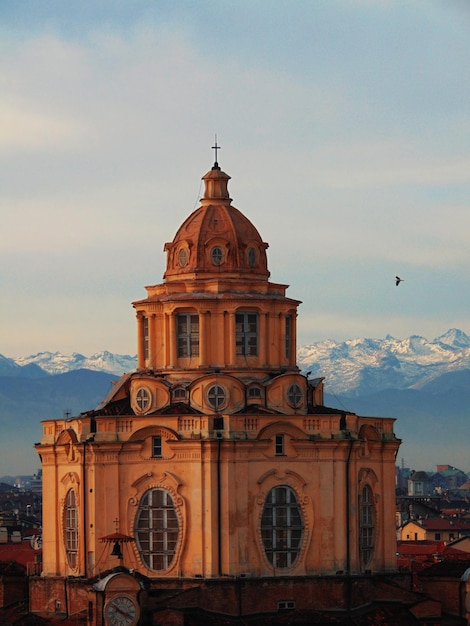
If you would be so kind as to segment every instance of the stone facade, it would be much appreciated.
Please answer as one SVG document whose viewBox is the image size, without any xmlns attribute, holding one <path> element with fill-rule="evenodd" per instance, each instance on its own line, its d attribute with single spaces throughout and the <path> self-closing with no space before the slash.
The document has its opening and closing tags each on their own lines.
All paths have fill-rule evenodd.
<svg viewBox="0 0 470 626">
<path fill-rule="evenodd" d="M 227 187 L 229 176 L 216 164 L 203 178 L 206 189 L 199 208 L 185 220 L 170 243 L 165 244 L 167 266 L 163 283 L 147 287 L 147 298 L 133 303 L 137 317 L 138 370 L 119 379 L 98 408 L 67 420 L 43 421 L 43 437 L 37 447 L 43 463 L 43 579 L 52 581 L 73 576 L 89 580 L 105 575 L 118 565 L 145 578 L 150 586 L 179 581 L 286 578 L 299 580 L 306 577 L 390 573 L 396 570 L 395 512 L 395 458 L 399 445 L 391 418 L 365 417 L 323 406 L 323 380 L 303 376 L 296 364 L 296 323 L 299 301 L 286 297 L 287 286 L 269 282 L 266 246 L 253 224 L 231 204 Z M 99 610 L 100 602 L 88 598 L 81 609 Z"/>
</svg>

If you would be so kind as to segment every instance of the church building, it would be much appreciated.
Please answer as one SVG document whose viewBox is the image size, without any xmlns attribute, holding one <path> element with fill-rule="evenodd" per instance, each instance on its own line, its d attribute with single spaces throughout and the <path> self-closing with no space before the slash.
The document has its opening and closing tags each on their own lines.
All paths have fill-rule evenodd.
<svg viewBox="0 0 470 626">
<path fill-rule="evenodd" d="M 36 447 L 43 465 L 43 562 L 41 575 L 31 583 L 32 610 L 83 615 L 83 623 L 120 626 L 141 624 L 192 623 L 185 612 L 189 607 L 226 617 L 290 610 L 321 610 L 327 602 L 339 609 L 344 597 L 338 586 L 344 579 L 396 573 L 395 498 L 395 459 L 400 442 L 394 434 L 394 418 L 365 417 L 324 406 L 322 378 L 311 379 L 296 366 L 296 329 L 299 300 L 287 296 L 287 285 L 271 282 L 266 253 L 268 246 L 250 220 L 232 204 L 228 189 L 229 176 L 216 163 L 203 178 L 205 189 L 199 207 L 183 221 L 172 241 L 165 244 L 166 268 L 162 282 L 146 287 L 146 296 L 134 302 L 137 331 L 138 370 L 122 375 L 98 407 L 71 418 L 43 421 L 43 437 Z M 318 581 L 334 580 L 334 591 L 313 590 Z"/>
</svg>

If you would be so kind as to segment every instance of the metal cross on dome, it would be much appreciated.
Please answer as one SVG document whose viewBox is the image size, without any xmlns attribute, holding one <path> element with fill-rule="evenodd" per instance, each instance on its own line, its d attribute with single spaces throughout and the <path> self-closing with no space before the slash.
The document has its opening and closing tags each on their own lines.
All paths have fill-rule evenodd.
<svg viewBox="0 0 470 626">
<path fill-rule="evenodd" d="M 211 147 L 215 152 L 215 166 L 218 166 L 218 157 L 217 153 L 221 148 L 217 143 L 217 135 L 215 135 L 215 145 Z"/>
</svg>

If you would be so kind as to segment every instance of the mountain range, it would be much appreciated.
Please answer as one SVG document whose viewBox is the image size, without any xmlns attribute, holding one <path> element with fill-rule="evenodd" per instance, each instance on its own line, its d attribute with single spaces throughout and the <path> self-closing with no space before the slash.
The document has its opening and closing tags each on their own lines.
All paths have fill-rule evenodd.
<svg viewBox="0 0 470 626">
<path fill-rule="evenodd" d="M 465 471 L 470 471 L 469 443 L 470 389 L 470 336 L 457 329 L 450 329 L 444 334 L 430 341 L 420 335 L 398 340 L 388 335 L 383 339 L 360 338 L 343 341 L 326 340 L 299 347 L 297 362 L 302 371 L 312 378 L 325 377 L 325 404 L 364 415 L 397 417 L 395 432 L 404 441 L 398 454 L 416 469 L 432 469 L 435 464 L 449 463 Z M 23 473 L 21 455 L 32 473 L 39 462 L 31 445 L 41 437 L 40 420 L 76 414 L 95 407 L 106 395 L 112 381 L 122 374 L 136 370 L 136 357 L 103 351 L 87 357 L 79 353 L 68 355 L 49 352 L 13 359 L 0 355 L 0 423 L 2 430 L 0 473 Z"/>
</svg>

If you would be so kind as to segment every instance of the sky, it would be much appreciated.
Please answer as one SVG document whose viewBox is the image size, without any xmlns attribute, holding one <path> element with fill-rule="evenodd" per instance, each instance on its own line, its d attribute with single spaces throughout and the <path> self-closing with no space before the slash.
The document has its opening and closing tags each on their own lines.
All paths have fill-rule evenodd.
<svg viewBox="0 0 470 626">
<path fill-rule="evenodd" d="M 466 0 L 256 0 L 73 0 L 3 0 L 0 4 L 0 354 L 14 359 L 44 351 L 90 355 L 105 349 L 122 355 L 136 353 L 136 321 L 131 303 L 146 296 L 145 285 L 161 283 L 165 266 L 164 243 L 172 240 L 180 224 L 195 209 L 202 194 L 201 177 L 213 166 L 215 134 L 221 148 L 217 161 L 231 177 L 229 189 L 234 205 L 251 219 L 269 245 L 268 258 L 272 281 L 290 285 L 286 295 L 302 301 L 298 322 L 299 346 L 326 339 L 420 335 L 432 339 L 455 327 L 470 334 L 470 3 Z M 396 288 L 395 274 L 405 280 Z"/>
</svg>

